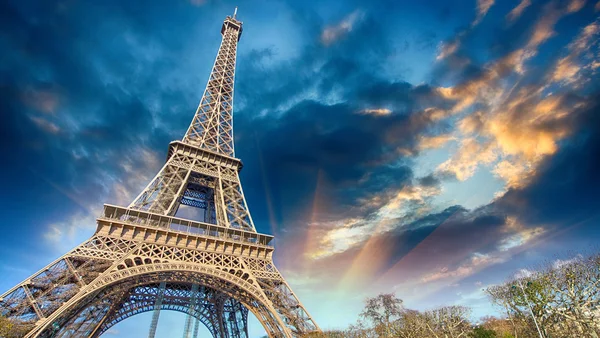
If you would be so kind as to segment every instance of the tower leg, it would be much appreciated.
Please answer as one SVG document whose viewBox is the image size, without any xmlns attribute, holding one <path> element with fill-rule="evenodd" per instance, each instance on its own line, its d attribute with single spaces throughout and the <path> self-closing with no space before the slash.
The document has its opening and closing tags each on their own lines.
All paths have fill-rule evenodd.
<svg viewBox="0 0 600 338">
<path fill-rule="evenodd" d="M 154 338 L 156 333 L 157 326 L 163 299 L 166 287 L 166 282 L 164 281 L 160 283 L 160 284 L 154 310 L 149 333 L 148 338 Z"/>
<path fill-rule="evenodd" d="M 200 322 L 196 317 L 194 321 L 195 322 L 193 336 L 193 338 L 197 338 L 198 337 L 198 333 L 200 324 Z"/>
<path fill-rule="evenodd" d="M 193 320 L 194 318 L 192 314 L 195 311 L 199 287 L 198 284 L 192 284 L 191 291 L 191 300 L 189 306 L 189 312 L 187 316 L 184 331 L 183 338 L 191 338 L 191 332 Z"/>
</svg>

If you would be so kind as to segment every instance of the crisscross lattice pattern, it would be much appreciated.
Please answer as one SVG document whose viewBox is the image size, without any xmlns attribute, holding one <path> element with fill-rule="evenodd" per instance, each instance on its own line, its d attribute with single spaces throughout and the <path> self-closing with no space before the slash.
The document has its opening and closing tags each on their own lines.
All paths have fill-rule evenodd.
<svg viewBox="0 0 600 338">
<path fill-rule="evenodd" d="M 190 126 L 183 140 L 185 142 L 211 151 L 230 156 L 234 156 L 233 130 L 233 100 L 235 68 L 237 45 L 241 31 L 241 22 L 229 17 L 224 23 L 222 29 L 223 39 L 202 99 Z"/>
<path fill-rule="evenodd" d="M 97 337 L 121 320 L 142 312 L 163 309 L 179 311 L 193 316 L 206 325 L 214 337 L 233 338 L 247 338 L 247 314 L 250 310 L 263 325 L 270 337 L 293 337 L 319 329 L 272 262 L 273 247 L 269 245 L 272 236 L 257 233 L 247 207 L 238 174 L 242 167 L 241 160 L 234 158 L 232 119 L 234 75 L 237 43 L 241 33 L 242 23 L 228 16 L 222 27 L 223 40 L 203 97 L 183 141 L 171 142 L 167 161 L 158 174 L 127 208 L 105 205 L 104 214 L 99 217 L 95 235 L 7 292 L 0 297 L 0 315 L 6 316 L 28 332 L 27 337 Z M 203 220 L 191 220 L 174 217 L 181 205 L 204 209 Z"/>
</svg>

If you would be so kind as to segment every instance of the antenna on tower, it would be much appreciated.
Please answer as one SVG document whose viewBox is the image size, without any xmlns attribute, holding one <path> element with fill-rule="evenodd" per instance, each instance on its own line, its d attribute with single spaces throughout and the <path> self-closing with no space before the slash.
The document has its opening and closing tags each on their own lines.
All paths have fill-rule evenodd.
<svg viewBox="0 0 600 338">
<path fill-rule="evenodd" d="M 236 18 L 238 7 L 236 6 L 234 11 L 233 18 L 233 19 L 237 19 Z"/>
</svg>

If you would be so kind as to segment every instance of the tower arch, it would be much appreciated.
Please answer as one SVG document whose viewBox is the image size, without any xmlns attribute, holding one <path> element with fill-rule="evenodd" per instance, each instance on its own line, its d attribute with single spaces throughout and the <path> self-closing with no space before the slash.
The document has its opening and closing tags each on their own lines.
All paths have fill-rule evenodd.
<svg viewBox="0 0 600 338">
<path fill-rule="evenodd" d="M 213 291 L 215 296 L 221 296 L 224 301 L 233 300 L 254 314 L 270 337 L 288 337 L 292 332 L 281 330 L 286 327 L 271 303 L 254 281 L 248 281 L 229 272 L 203 267 L 190 263 L 156 263 L 151 265 L 135 266 L 124 269 L 115 269 L 99 282 L 91 285 L 88 291 L 69 301 L 42 325 L 35 336 L 40 337 L 98 336 L 119 322 L 138 313 L 154 310 L 153 300 L 127 309 L 111 307 L 115 304 L 128 304 L 124 300 L 138 288 L 157 286 L 162 282 L 166 282 L 169 290 L 175 290 L 184 285 L 190 286 L 196 284 L 204 289 L 199 293 L 205 295 Z M 211 312 L 212 308 L 200 307 L 194 311 L 184 310 L 190 303 L 184 300 L 179 304 L 166 302 L 164 308 L 190 314 L 200 320 L 216 337 L 220 337 L 217 327 L 219 323 L 214 321 L 223 314 Z"/>
</svg>

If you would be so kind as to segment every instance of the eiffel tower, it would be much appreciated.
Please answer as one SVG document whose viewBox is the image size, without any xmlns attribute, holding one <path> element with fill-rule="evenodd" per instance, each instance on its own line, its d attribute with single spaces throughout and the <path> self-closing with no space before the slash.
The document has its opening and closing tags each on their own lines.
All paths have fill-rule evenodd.
<svg viewBox="0 0 600 338">
<path fill-rule="evenodd" d="M 143 312 L 153 311 L 149 337 L 153 338 L 161 310 L 176 310 L 188 315 L 184 333 L 197 332 L 199 323 L 204 324 L 214 337 L 235 338 L 248 337 L 247 323 L 248 311 L 254 314 L 270 337 L 294 337 L 320 330 L 273 263 L 273 236 L 257 233 L 247 206 L 239 178 L 242 162 L 234 156 L 233 126 L 232 122 L 234 79 L 237 45 L 242 33 L 242 22 L 236 19 L 237 9 L 234 15 L 226 17 L 221 29 L 222 41 L 203 96 L 183 140 L 170 142 L 166 164 L 128 207 L 105 204 L 97 223 L 97 229 L 92 237 L 0 296 L 0 315 L 9 318 L 25 337 L 98 337 L 120 321 Z M 174 216 L 179 211 L 196 215 L 195 220 Z"/>
</svg>

